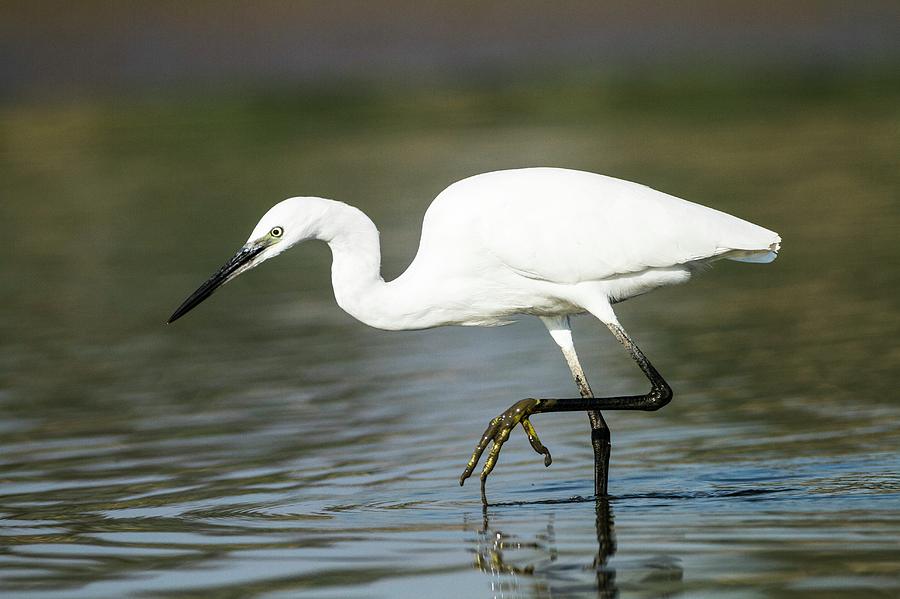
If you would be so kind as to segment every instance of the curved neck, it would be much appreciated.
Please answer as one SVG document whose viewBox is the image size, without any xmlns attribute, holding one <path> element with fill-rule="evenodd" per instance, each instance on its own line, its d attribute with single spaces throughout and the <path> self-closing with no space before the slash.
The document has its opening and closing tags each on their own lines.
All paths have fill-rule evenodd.
<svg viewBox="0 0 900 599">
<path fill-rule="evenodd" d="M 428 325 L 418 321 L 423 312 L 421 308 L 410 310 L 406 308 L 412 298 L 399 290 L 397 283 L 386 283 L 381 276 L 381 257 L 379 233 L 373 222 L 359 209 L 340 202 L 332 201 L 329 205 L 325 217 L 321 219 L 315 237 L 327 243 L 332 251 L 332 281 L 335 298 L 339 306 L 353 317 L 370 326 L 392 330 L 421 328 Z"/>
</svg>

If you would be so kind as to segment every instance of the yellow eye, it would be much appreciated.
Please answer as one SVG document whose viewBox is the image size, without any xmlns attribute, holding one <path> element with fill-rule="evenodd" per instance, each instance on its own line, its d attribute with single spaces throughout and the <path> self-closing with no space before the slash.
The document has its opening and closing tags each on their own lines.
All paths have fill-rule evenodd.
<svg viewBox="0 0 900 599">
<path fill-rule="evenodd" d="M 271 228 L 270 235 L 274 238 L 278 238 L 282 237 L 283 233 L 284 232 L 282 227 L 278 226 L 277 226 L 272 229 Z"/>
</svg>

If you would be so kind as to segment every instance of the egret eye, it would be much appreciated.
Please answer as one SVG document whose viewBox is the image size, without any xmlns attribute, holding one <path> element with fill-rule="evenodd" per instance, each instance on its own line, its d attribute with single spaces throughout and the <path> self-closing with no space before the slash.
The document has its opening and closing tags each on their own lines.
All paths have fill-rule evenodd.
<svg viewBox="0 0 900 599">
<path fill-rule="evenodd" d="M 283 233 L 284 232 L 282 227 L 278 226 L 275 227 L 270 230 L 270 235 L 274 238 L 278 238 L 282 237 Z"/>
</svg>

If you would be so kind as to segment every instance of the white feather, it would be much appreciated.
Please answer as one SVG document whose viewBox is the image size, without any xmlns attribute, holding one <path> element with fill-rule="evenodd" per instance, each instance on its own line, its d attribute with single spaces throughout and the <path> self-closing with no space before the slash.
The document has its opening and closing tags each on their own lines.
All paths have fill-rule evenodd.
<svg viewBox="0 0 900 599">
<path fill-rule="evenodd" d="M 720 258 L 752 262 L 773 261 L 781 244 L 775 232 L 721 212 L 634 183 L 586 172 L 555 168 L 530 168 L 481 174 L 455 183 L 439 194 L 425 214 L 418 254 L 405 272 L 393 282 L 384 282 L 380 274 L 380 249 L 377 229 L 361 211 L 341 203 L 320 198 L 292 198 L 273 207 L 255 228 L 250 241 L 277 226 L 284 228 L 284 239 L 264 252 L 260 261 L 310 237 L 328 242 L 333 254 L 332 280 L 337 301 L 350 314 L 372 326 L 388 329 L 415 329 L 451 324 L 486 326 L 505 324 L 514 313 L 553 317 L 589 311 L 608 322 L 615 320 L 610 305 L 661 286 L 685 282 L 699 266 Z"/>
</svg>

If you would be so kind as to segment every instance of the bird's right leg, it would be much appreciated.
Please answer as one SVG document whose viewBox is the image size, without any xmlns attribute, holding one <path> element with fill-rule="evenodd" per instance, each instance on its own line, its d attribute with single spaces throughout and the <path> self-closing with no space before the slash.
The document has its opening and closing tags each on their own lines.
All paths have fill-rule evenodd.
<svg viewBox="0 0 900 599">
<path fill-rule="evenodd" d="M 622 396 L 599 398 L 591 396 L 570 399 L 532 398 L 521 400 L 491 422 L 460 479 L 460 485 L 470 475 L 488 444 L 493 441 L 493 446 L 481 475 L 481 488 L 482 500 L 486 505 L 485 488 L 486 478 L 493 468 L 502 446 L 508 438 L 510 432 L 517 424 L 527 422 L 531 415 L 540 413 L 573 411 L 628 410 L 654 411 L 668 404 L 672 397 L 672 390 L 663 378 L 614 318 L 604 322 L 619 342 L 623 345 L 651 383 L 651 390 L 643 395 Z M 601 489 L 605 495 L 607 466 L 607 462 L 601 464 L 602 470 L 602 481 L 595 480 L 595 489 Z M 595 452 L 595 468 L 598 465 Z M 607 451 L 605 460 L 609 460 Z"/>
<path fill-rule="evenodd" d="M 591 441 L 594 457 L 594 468 L 595 496 L 600 497 L 606 496 L 608 487 L 608 469 L 611 451 L 611 437 L 610 430 L 599 410 L 589 410 L 588 415 L 591 428 Z M 571 331 L 570 320 L 568 316 L 552 318 L 541 318 L 554 341 L 558 344 L 569 367 L 577 387 L 582 398 L 594 398 L 593 393 L 576 352 Z"/>
<path fill-rule="evenodd" d="M 540 442 L 535 429 L 528 417 L 542 400 L 534 399 L 525 399 L 517 402 L 499 416 L 492 419 L 475 449 L 460 479 L 461 486 L 472 473 L 488 444 L 493 443 L 480 475 L 482 501 L 487 504 L 485 489 L 486 480 L 496 464 L 502 446 L 508 439 L 511 432 L 517 425 L 521 424 L 533 449 L 544 456 L 545 466 L 549 466 L 553 462 L 549 450 Z M 568 316 L 541 318 L 551 335 L 560 347 L 583 399 L 593 398 L 592 390 L 581 366 L 574 346 Z M 595 496 L 605 496 L 607 492 L 608 470 L 611 448 L 610 431 L 599 410 L 588 410 L 591 427 L 591 440 L 594 453 L 595 479 Z"/>
</svg>

